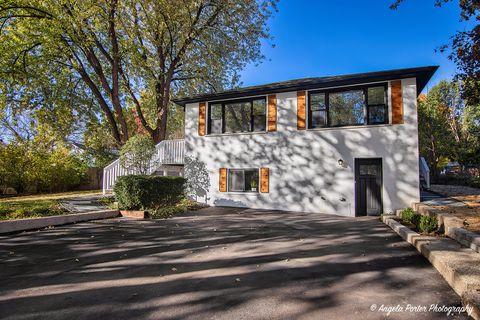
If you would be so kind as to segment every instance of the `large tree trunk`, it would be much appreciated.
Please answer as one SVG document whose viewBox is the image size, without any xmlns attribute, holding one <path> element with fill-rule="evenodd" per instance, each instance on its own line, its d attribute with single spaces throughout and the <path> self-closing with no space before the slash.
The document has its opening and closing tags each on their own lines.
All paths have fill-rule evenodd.
<svg viewBox="0 0 480 320">
<path fill-rule="evenodd" d="M 158 125 L 151 135 L 155 143 L 158 143 L 166 139 L 166 134 L 167 116 L 167 112 L 164 112 L 160 119 L 160 125 Z"/>
</svg>

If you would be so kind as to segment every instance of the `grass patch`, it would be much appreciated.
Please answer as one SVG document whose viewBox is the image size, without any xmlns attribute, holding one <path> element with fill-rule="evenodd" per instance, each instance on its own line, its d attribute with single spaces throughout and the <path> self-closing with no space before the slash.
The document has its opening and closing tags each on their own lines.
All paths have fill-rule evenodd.
<svg viewBox="0 0 480 320">
<path fill-rule="evenodd" d="M 147 211 L 151 219 L 157 219 L 168 218 L 175 215 L 189 211 L 193 211 L 198 210 L 204 207 L 204 206 L 192 200 L 184 198 L 174 205 L 170 205 L 153 209 Z"/>
<path fill-rule="evenodd" d="M 100 190 L 88 190 L 86 191 L 76 191 L 59 193 L 41 194 L 28 195 L 18 196 L 0 197 L 0 203 L 7 202 L 27 201 L 34 200 L 51 200 L 68 198 L 73 197 L 77 197 L 94 195 L 98 195 L 103 192 Z"/>
<path fill-rule="evenodd" d="M 118 209 L 118 204 L 116 201 L 115 197 L 113 195 L 111 196 L 104 196 L 98 199 L 99 202 L 110 209 L 114 210 Z"/>
<path fill-rule="evenodd" d="M 8 201 L 0 202 L 0 220 L 10 220 L 28 218 L 32 218 L 67 214 L 68 212 L 65 208 L 61 207 L 56 200 L 24 200 L 20 201 Z"/>
</svg>

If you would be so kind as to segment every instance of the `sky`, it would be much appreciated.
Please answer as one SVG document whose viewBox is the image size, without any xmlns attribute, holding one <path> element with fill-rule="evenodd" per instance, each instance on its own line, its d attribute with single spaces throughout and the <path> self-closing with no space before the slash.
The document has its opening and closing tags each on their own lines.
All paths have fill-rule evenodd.
<svg viewBox="0 0 480 320">
<path fill-rule="evenodd" d="M 440 8 L 434 6 L 434 0 L 407 0 L 396 10 L 392 10 L 388 7 L 395 0 L 280 0 L 277 13 L 268 22 L 273 41 L 262 41 L 262 51 L 266 58 L 259 66 L 249 64 L 241 74 L 242 87 L 300 78 L 325 76 L 434 65 L 441 66 L 424 91 L 426 91 L 442 79 L 450 79 L 455 71 L 455 64 L 448 59 L 448 53 L 435 52 L 440 46 L 449 42 L 449 38 L 458 30 L 465 30 L 467 25 L 460 21 L 458 0 L 446 4 Z"/>
</svg>

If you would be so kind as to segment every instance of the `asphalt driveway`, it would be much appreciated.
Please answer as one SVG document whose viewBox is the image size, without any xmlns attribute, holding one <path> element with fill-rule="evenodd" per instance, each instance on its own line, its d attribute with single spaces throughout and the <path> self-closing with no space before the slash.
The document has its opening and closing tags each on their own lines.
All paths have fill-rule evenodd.
<svg viewBox="0 0 480 320">
<path fill-rule="evenodd" d="M 404 312 L 395 312 L 389 316 L 395 319 L 445 319 L 445 313 L 407 310 L 408 306 L 460 306 L 460 299 L 431 265 L 410 246 L 375 218 L 346 218 L 319 214 L 216 208 L 208 208 L 162 221 L 137 221 L 114 219 L 66 226 L 48 230 L 0 237 L 0 318 L 5 319 L 298 319 L 379 319 L 387 316 L 385 308 L 402 307 Z M 464 318 L 457 314 L 448 318 Z"/>
</svg>

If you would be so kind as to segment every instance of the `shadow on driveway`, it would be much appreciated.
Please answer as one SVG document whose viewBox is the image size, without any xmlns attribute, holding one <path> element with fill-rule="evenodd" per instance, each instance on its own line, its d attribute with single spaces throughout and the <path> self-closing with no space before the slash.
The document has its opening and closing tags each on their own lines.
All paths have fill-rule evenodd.
<svg viewBox="0 0 480 320">
<path fill-rule="evenodd" d="M 309 319 L 350 318 L 373 319 L 383 318 L 387 314 L 369 311 L 372 304 L 390 306 L 444 304 L 450 306 L 460 306 L 460 299 L 430 264 L 411 247 L 375 218 L 348 218 L 318 214 L 224 208 L 205 209 L 166 220 L 152 221 L 137 221 L 113 219 L 67 226 L 43 231 L 0 237 L 0 314 L 3 319 L 183 319 L 187 318 L 246 319 Z M 404 312 L 390 317 L 410 319 L 444 319 L 445 313 L 418 313 Z"/>
</svg>

